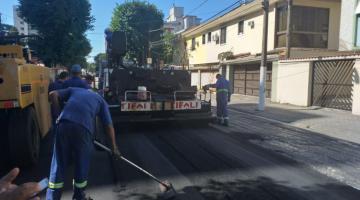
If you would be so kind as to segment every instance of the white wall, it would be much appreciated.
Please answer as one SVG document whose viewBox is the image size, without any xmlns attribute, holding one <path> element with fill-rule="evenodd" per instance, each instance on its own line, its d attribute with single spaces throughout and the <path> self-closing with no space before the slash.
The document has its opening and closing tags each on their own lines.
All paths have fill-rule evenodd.
<svg viewBox="0 0 360 200">
<path fill-rule="evenodd" d="M 352 113 L 355 115 L 360 115 L 360 60 L 358 60 L 360 59 L 356 60 L 354 68 L 353 83 L 353 100 Z"/>
<path fill-rule="evenodd" d="M 191 86 L 197 86 L 199 90 L 200 82 L 199 77 L 199 73 L 197 72 L 191 72 Z"/>
<path fill-rule="evenodd" d="M 277 61 L 272 63 L 272 73 L 271 90 L 271 101 L 274 102 L 278 102 L 277 92 L 278 88 L 277 89 L 278 83 L 278 63 Z"/>
<path fill-rule="evenodd" d="M 216 74 L 219 72 L 201 72 L 201 86 L 203 86 L 209 84 L 214 84 L 216 81 Z"/>
<path fill-rule="evenodd" d="M 202 35 L 198 35 L 195 37 L 197 45 L 194 51 L 190 50 L 191 48 L 191 37 L 187 39 L 187 45 L 189 56 L 189 61 L 190 65 L 208 63 L 214 63 L 218 62 L 218 55 L 223 52 L 230 51 L 234 54 L 249 53 L 253 54 L 260 53 L 262 48 L 262 41 L 263 17 L 262 12 L 257 12 L 252 14 L 234 21 L 230 22 L 221 27 L 216 27 L 202 34 L 206 34 L 206 43 L 202 45 Z M 269 39 L 268 44 L 268 50 L 274 49 L 275 21 L 275 7 L 271 6 L 269 14 L 269 30 L 268 35 Z M 216 44 L 216 41 L 207 42 L 207 33 L 211 32 L 213 36 L 217 34 L 220 38 L 220 29 L 226 26 L 227 30 L 226 37 L 226 44 Z M 244 33 L 239 35 L 238 32 L 238 23 L 242 20 L 244 20 Z M 252 28 L 247 24 L 252 21 L 254 21 L 254 28 Z"/>
<path fill-rule="evenodd" d="M 356 6 L 357 0 L 343 0 L 342 3 L 341 7 L 340 28 L 339 51 L 340 50 L 350 50 L 353 48 L 354 44 L 355 35 L 353 34 L 355 33 L 354 26 L 356 22 L 355 21 L 355 14 L 354 14 Z"/>
<path fill-rule="evenodd" d="M 272 100 L 276 102 L 282 103 L 286 103 L 294 105 L 303 106 L 310 106 L 311 82 L 311 62 L 279 62 L 277 69 L 277 75 L 273 75 L 273 83 L 277 84 L 273 86 L 276 92 Z"/>
</svg>

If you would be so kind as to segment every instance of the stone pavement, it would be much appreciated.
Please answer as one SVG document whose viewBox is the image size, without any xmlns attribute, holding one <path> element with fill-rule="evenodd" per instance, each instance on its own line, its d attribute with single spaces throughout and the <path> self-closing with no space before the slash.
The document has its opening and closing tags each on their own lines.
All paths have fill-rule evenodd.
<svg viewBox="0 0 360 200">
<path fill-rule="evenodd" d="M 269 101 L 266 111 L 262 112 L 256 111 L 257 102 L 257 98 L 244 96 L 233 96 L 232 101 L 229 107 L 230 127 L 216 126 L 212 126 L 227 134 L 236 135 L 239 137 L 246 138 L 251 142 L 290 158 L 300 163 L 306 164 L 311 168 L 321 173 L 345 183 L 360 190 L 360 117 L 353 115 L 349 112 L 323 108 L 305 108 L 288 105 L 272 104 Z"/>
<path fill-rule="evenodd" d="M 258 98 L 249 96 L 237 95 L 233 95 L 229 108 L 234 110 L 251 114 L 297 127 L 302 128 L 336 138 L 360 144 L 360 116 L 352 115 L 352 112 L 333 109 L 316 107 L 301 107 L 289 105 L 274 103 L 267 102 L 266 111 L 262 112 L 256 110 L 257 106 Z"/>
</svg>

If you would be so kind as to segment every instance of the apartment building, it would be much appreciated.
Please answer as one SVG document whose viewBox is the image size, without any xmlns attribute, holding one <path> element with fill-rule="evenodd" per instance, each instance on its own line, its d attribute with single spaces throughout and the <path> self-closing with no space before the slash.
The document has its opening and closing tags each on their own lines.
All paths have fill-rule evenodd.
<svg viewBox="0 0 360 200">
<path fill-rule="evenodd" d="M 201 19 L 196 16 L 192 15 L 184 15 L 184 7 L 180 7 L 174 5 L 174 6 L 170 8 L 169 15 L 164 23 L 164 29 L 170 32 L 174 33 L 178 33 L 186 30 L 192 27 L 200 24 L 200 20 Z"/>
<path fill-rule="evenodd" d="M 258 95 L 260 71 L 259 73 L 262 44 L 263 16 L 262 0 L 254 0 L 246 3 L 220 17 L 202 24 L 186 31 L 182 35 L 186 41 L 189 61 L 189 68 L 192 72 L 192 84 L 200 87 L 204 85 L 215 81 L 215 73 L 224 73 L 231 83 L 234 94 Z M 337 55 L 339 47 L 339 36 L 340 22 L 341 0 L 293 0 L 291 12 L 291 47 L 289 52 L 290 58 L 297 58 L 313 56 L 332 55 Z M 267 98 L 273 95 L 272 87 L 275 84 L 272 79 L 277 72 L 278 60 L 286 55 L 286 42 L 288 5 L 286 0 L 270 0 L 268 38 L 268 53 L 267 90 Z"/>
<path fill-rule="evenodd" d="M 14 26 L 18 31 L 19 35 L 34 35 L 38 34 L 37 30 L 33 29 L 30 24 L 26 23 L 20 16 L 20 14 L 18 10 L 18 6 L 13 6 L 13 10 Z"/>
</svg>

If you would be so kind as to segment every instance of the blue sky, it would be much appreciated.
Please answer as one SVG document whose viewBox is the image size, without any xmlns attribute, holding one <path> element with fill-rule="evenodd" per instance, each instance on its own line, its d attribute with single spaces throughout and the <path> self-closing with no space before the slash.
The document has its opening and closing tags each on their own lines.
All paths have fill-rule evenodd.
<svg viewBox="0 0 360 200">
<path fill-rule="evenodd" d="M 94 30 L 88 32 L 87 35 L 91 43 L 92 47 L 92 51 L 89 56 L 94 56 L 98 53 L 105 52 L 104 37 L 103 32 L 105 28 L 109 25 L 111 18 L 113 10 L 118 2 L 123 4 L 124 0 L 89 0 L 92 5 L 92 14 L 96 20 L 94 24 Z M 227 7 L 238 0 L 207 0 L 203 5 L 191 13 L 191 15 L 196 15 L 202 19 L 206 19 L 212 16 L 221 10 Z M 206 0 L 149 0 L 150 3 L 157 5 L 159 9 L 163 11 L 165 17 L 167 17 L 170 9 L 175 2 L 175 6 L 181 6 L 185 8 L 185 14 L 189 14 L 189 12 L 196 8 Z M 13 24 L 12 6 L 18 4 L 18 0 L 0 0 L 0 13 L 2 13 L 2 19 L 5 23 L 9 24 Z M 92 61 L 92 57 L 89 57 L 88 61 Z"/>
</svg>

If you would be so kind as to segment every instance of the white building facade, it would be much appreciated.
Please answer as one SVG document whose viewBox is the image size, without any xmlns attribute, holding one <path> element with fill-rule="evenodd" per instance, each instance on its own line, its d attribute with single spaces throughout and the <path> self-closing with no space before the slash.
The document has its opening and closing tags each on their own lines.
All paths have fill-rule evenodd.
<svg viewBox="0 0 360 200">
<path fill-rule="evenodd" d="M 14 26 L 18 31 L 19 35 L 34 35 L 38 34 L 37 30 L 34 29 L 20 17 L 20 14 L 18 10 L 18 6 L 14 6 L 13 9 Z"/>
<path fill-rule="evenodd" d="M 164 24 L 164 28 L 169 31 L 173 33 L 178 33 L 197 25 L 199 25 L 201 19 L 196 16 L 190 15 L 184 15 L 184 7 L 180 7 L 174 6 L 170 9 L 169 15 L 165 23 Z"/>
</svg>

